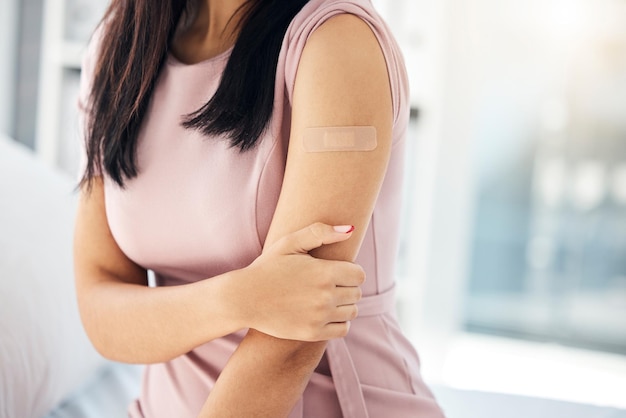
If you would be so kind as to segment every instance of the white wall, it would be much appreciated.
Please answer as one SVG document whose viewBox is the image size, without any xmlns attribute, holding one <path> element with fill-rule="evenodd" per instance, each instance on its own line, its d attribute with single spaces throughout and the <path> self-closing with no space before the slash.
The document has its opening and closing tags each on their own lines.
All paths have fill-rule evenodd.
<svg viewBox="0 0 626 418">
<path fill-rule="evenodd" d="M 16 76 L 18 20 L 19 13 L 18 0 L 2 0 L 0 3 L 0 133 L 4 133 L 12 136 L 14 132 L 15 98 Z"/>
</svg>

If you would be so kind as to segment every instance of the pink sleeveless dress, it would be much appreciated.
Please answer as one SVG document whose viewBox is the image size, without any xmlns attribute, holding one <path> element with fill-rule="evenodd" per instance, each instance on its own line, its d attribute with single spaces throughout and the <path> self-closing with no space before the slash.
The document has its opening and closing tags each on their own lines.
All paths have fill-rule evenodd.
<svg viewBox="0 0 626 418">
<path fill-rule="evenodd" d="M 392 90 L 394 112 L 393 147 L 388 170 L 357 260 L 365 270 L 368 278 L 363 287 L 364 298 L 359 302 L 359 317 L 353 321 L 348 337 L 330 341 L 323 359 L 313 375 L 303 395 L 290 414 L 290 418 L 443 417 L 442 412 L 420 376 L 418 355 L 400 330 L 394 311 L 394 264 L 397 250 L 404 143 L 408 119 L 408 87 L 403 59 L 387 27 L 375 11 L 369 0 L 311 0 L 292 21 L 284 40 L 277 68 L 274 111 L 270 127 L 254 149 L 243 153 L 229 147 L 226 140 L 203 137 L 196 131 L 180 127 L 181 116 L 195 111 L 213 95 L 230 53 L 191 65 L 184 65 L 170 55 L 160 75 L 138 142 L 139 176 L 128 183 L 123 191 L 105 176 L 106 213 L 113 236 L 126 255 L 140 265 L 154 271 L 158 286 L 174 286 L 200 280 L 246 266 L 260 255 L 278 199 L 284 172 L 289 134 L 291 101 L 298 62 L 307 39 L 316 28 L 331 17 L 341 13 L 352 13 L 368 23 L 377 37 L 386 58 Z M 134 418 L 180 418 L 197 416 L 219 374 L 243 337 L 242 331 L 207 343 L 167 363 L 148 365 L 145 370 L 140 398 L 129 407 L 129 415 Z M 84 103 L 89 92 L 90 78 L 97 49 L 95 40 L 85 58 L 80 102 Z"/>
</svg>

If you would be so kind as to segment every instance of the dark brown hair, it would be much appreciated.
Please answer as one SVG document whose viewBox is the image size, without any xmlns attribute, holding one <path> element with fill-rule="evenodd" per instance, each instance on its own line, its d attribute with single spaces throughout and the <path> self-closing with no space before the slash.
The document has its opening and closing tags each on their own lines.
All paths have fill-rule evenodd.
<svg viewBox="0 0 626 418">
<path fill-rule="evenodd" d="M 87 166 L 79 185 L 89 187 L 96 172 L 105 173 L 120 186 L 137 175 L 136 154 L 137 137 L 159 73 L 165 61 L 179 21 L 193 0 L 113 0 L 101 23 L 103 32 L 100 41 L 100 48 L 88 104 L 89 114 L 86 129 Z M 215 94 L 207 103 L 181 121 L 186 128 L 199 130 L 207 135 L 224 135 L 229 139 L 232 146 L 244 151 L 253 147 L 266 128 L 272 115 L 277 62 L 284 36 L 291 21 L 309 0 L 248 0 L 240 9 L 244 14 L 240 20 L 239 33 Z"/>
</svg>

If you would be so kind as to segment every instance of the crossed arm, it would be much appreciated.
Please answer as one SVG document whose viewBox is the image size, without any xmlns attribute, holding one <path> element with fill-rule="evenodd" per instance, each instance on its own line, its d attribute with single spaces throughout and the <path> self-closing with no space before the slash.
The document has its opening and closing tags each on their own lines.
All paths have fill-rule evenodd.
<svg viewBox="0 0 626 418">
<path fill-rule="evenodd" d="M 377 40 L 366 23 L 351 15 L 341 15 L 330 19 L 316 30 L 307 43 L 299 65 L 294 94 L 290 144 L 283 188 L 261 258 L 268 274 L 256 274 L 260 269 L 242 269 L 187 285 L 149 289 L 146 285 L 146 270 L 129 260 L 118 247 L 110 232 L 105 214 L 102 177 L 95 178 L 92 193 L 83 193 L 79 202 L 75 235 L 75 270 L 78 301 L 84 326 L 95 347 L 107 358 L 130 363 L 152 363 L 168 361 L 206 342 L 244 328 L 251 328 L 221 374 L 201 413 L 201 417 L 278 417 L 287 415 L 303 391 L 325 348 L 325 342 L 306 342 L 274 338 L 270 335 L 298 335 L 304 320 L 295 316 L 276 329 L 276 312 L 262 320 L 245 308 L 252 306 L 263 310 L 267 304 L 254 290 L 280 288 L 289 298 L 266 294 L 282 311 L 302 313 L 301 317 L 315 317 L 311 312 L 323 312 L 336 326 L 319 323 L 314 337 L 301 339 L 321 341 L 346 333 L 341 324 L 353 317 L 353 310 L 341 309 L 354 303 L 359 297 L 354 291 L 361 280 L 351 261 L 355 258 L 372 212 L 385 172 L 391 146 L 392 106 L 387 68 Z M 317 126 L 375 126 L 377 133 L 377 149 L 366 152 L 304 153 L 300 140 L 304 128 Z M 341 237 L 314 229 L 308 231 L 321 242 L 311 253 L 317 261 L 305 254 L 291 255 L 275 251 L 281 239 L 314 222 L 336 225 L 352 224 L 357 228 L 352 234 Z M 336 306 L 318 307 L 317 296 L 330 293 L 338 301 Z M 336 281 L 331 290 L 320 290 L 320 283 L 330 278 Z M 188 315 L 191 306 L 195 315 Z"/>
<path fill-rule="evenodd" d="M 269 247 L 279 238 L 316 221 L 332 224 L 353 224 L 357 228 L 349 240 L 319 248 L 311 252 L 316 257 L 337 260 L 354 261 L 367 226 L 384 176 L 391 148 L 392 106 L 387 68 L 379 44 L 368 25 L 353 15 L 340 15 L 326 21 L 308 40 L 298 68 L 293 101 L 293 115 L 286 171 L 279 201 L 265 245 Z M 201 413 L 201 418 L 224 417 L 283 417 L 287 415 L 303 391 L 326 346 L 326 342 L 303 342 L 278 339 L 251 329 L 238 348 L 221 374 Z M 377 133 L 377 147 L 374 151 L 306 153 L 300 141 L 305 128 L 321 126 L 375 126 Z"/>
</svg>

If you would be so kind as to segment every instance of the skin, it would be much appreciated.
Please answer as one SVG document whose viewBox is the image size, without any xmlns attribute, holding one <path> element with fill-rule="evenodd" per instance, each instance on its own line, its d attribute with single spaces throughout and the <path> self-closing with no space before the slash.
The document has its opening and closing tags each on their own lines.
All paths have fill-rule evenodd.
<svg viewBox="0 0 626 418">
<path fill-rule="evenodd" d="M 356 316 L 355 302 L 362 296 L 358 286 L 365 280 L 362 268 L 348 262 L 317 260 L 306 253 L 308 249 L 349 239 L 352 234 L 335 232 L 329 225 L 315 224 L 279 241 L 248 267 L 183 286 L 148 288 L 146 270 L 134 263 L 123 254 L 111 235 L 105 213 L 102 179 L 96 177 L 91 193 L 82 193 L 79 202 L 75 228 L 74 262 L 79 308 L 84 327 L 95 348 L 105 357 L 120 362 L 149 364 L 168 361 L 183 354 L 204 343 L 242 329 L 252 327 L 277 337 L 317 341 L 346 335 L 349 325 L 345 323 Z"/>
<path fill-rule="evenodd" d="M 322 247 L 310 252 L 318 258 L 353 261 L 357 254 L 383 180 L 391 149 L 392 108 L 388 74 L 382 51 L 370 28 L 362 20 L 350 15 L 340 15 L 327 21 L 309 38 L 300 61 L 294 92 L 293 115 L 286 173 L 279 201 L 265 245 L 269 248 L 280 237 L 317 220 L 332 224 L 351 222 L 357 227 L 351 239 L 334 245 Z M 301 395 L 326 346 L 326 342 L 312 343 L 280 340 L 251 329 L 221 374 L 202 411 L 200 417 L 286 417 Z M 379 146 L 372 152 L 345 152 L 305 153 L 300 144 L 303 128 L 319 126 L 375 126 Z"/>
<path fill-rule="evenodd" d="M 353 263 L 369 221 L 385 172 L 391 148 L 392 108 L 387 70 L 379 45 L 369 27 L 355 16 L 343 15 L 329 19 L 309 39 L 299 65 L 294 94 L 291 134 L 285 177 L 279 201 L 262 254 L 249 267 L 188 285 L 157 288 L 146 288 L 146 271 L 125 256 L 111 235 L 106 218 L 102 178 L 96 178 L 91 193 L 82 192 L 76 221 L 75 244 L 75 268 L 79 307 L 85 328 L 94 345 L 106 358 L 132 363 L 152 363 L 170 360 L 201 344 L 243 328 L 251 329 L 222 372 L 201 413 L 200 417 L 286 417 L 302 393 L 325 348 L 325 340 L 345 336 L 354 317 L 364 275 L 362 269 Z M 206 8 L 200 7 L 193 31 L 183 34 L 173 42 L 172 50 L 182 61 L 190 63 L 204 60 L 228 48 L 233 35 L 224 26 L 241 1 L 206 0 Z M 299 142 L 303 129 L 314 126 L 375 126 L 379 145 L 373 152 L 305 153 Z M 335 232 L 330 225 L 355 224 L 356 230 L 349 234 Z"/>
<path fill-rule="evenodd" d="M 96 176 L 91 193 L 81 191 L 75 226 L 74 262 L 79 309 L 85 329 L 96 349 L 105 357 L 122 362 L 147 364 L 168 361 L 183 354 L 204 343 L 242 329 L 253 328 L 276 337 L 313 341 L 319 341 L 346 335 L 349 325 L 345 323 L 356 316 L 355 302 L 362 296 L 358 286 L 364 281 L 364 273 L 360 267 L 348 262 L 316 259 L 305 252 L 314 247 L 350 239 L 353 234 L 337 233 L 328 225 L 314 225 L 278 241 L 250 266 L 183 286 L 147 288 L 147 271 L 129 259 L 119 248 L 110 231 L 105 211 L 103 179 Z"/>
<path fill-rule="evenodd" d="M 243 0 L 199 0 L 197 8 L 197 15 L 189 28 L 178 36 L 171 44 L 172 53 L 182 62 L 191 64 L 205 60 L 218 55 L 226 50 L 234 44 L 237 34 L 235 30 L 241 17 L 241 13 L 235 13 L 247 2 Z"/>
</svg>

